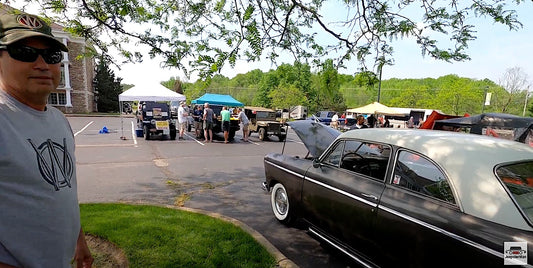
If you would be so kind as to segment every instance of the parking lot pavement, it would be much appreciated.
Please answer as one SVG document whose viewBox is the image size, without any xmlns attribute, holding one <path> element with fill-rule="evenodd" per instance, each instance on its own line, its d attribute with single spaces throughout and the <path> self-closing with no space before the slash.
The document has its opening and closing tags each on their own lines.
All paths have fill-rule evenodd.
<svg viewBox="0 0 533 268">
<path fill-rule="evenodd" d="M 283 148 L 286 153 L 304 154 L 306 150 L 295 135 L 289 135 L 284 149 L 282 142 L 272 141 L 259 141 L 257 134 L 250 136 L 250 142 L 240 141 L 242 131 L 236 134 L 235 141 L 227 145 L 222 142 L 204 143 L 194 138 L 194 132 L 187 133 L 184 140 L 146 140 L 135 136 L 133 118 L 103 117 L 68 117 L 76 137 L 76 149 L 79 201 L 83 203 L 94 202 L 137 202 L 167 205 L 182 205 L 189 208 L 205 210 L 239 220 L 259 232 L 287 257 L 301 267 L 354 267 L 344 257 L 321 247 L 319 242 L 309 236 L 305 230 L 285 227 L 274 219 L 270 206 L 270 198 L 260 187 L 264 179 L 263 156 L 271 152 L 281 152 Z M 104 126 L 108 129 L 108 133 L 100 133 Z"/>
</svg>

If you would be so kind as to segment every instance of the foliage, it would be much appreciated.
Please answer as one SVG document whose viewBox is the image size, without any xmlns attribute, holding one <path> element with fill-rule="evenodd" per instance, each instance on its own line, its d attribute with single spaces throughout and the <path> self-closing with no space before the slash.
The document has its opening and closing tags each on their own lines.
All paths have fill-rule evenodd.
<svg viewBox="0 0 533 268">
<path fill-rule="evenodd" d="M 111 241 L 123 250 L 127 256 L 130 267 L 264 267 L 275 267 L 275 260 L 252 236 L 232 224 L 205 215 L 167 208 L 143 205 L 111 204 L 80 204 L 81 223 L 84 231 Z"/>
<path fill-rule="evenodd" d="M 270 108 L 278 108 L 297 105 L 306 105 L 311 113 L 320 110 L 335 110 L 341 113 L 346 108 L 353 108 L 362 106 L 377 100 L 377 85 L 359 84 L 360 72 L 353 75 L 338 74 L 331 64 L 325 64 L 319 72 L 311 72 L 309 65 L 297 63 L 293 65 L 284 64 L 277 69 L 264 73 L 258 69 L 245 74 L 240 74 L 231 79 L 219 76 L 215 76 L 210 84 L 200 80 L 194 83 L 184 83 L 184 92 L 188 99 L 197 98 L 205 92 L 230 94 L 245 104 Z M 412 79 L 390 79 L 382 81 L 381 94 L 381 103 L 394 107 L 436 109 L 448 114 L 478 114 L 482 112 L 502 112 L 510 93 L 502 87 L 488 79 L 478 80 L 460 77 L 456 75 L 449 75 L 438 78 Z M 515 100 L 511 105 L 507 105 L 507 113 L 518 115 L 522 115 L 525 102 L 525 92 L 521 91 L 515 96 Z M 483 106 L 485 91 L 492 94 L 490 105 Z M 532 103 L 530 96 L 528 103 Z"/>
<path fill-rule="evenodd" d="M 297 61 L 321 65 L 325 59 L 334 58 L 336 68 L 345 66 L 348 61 L 356 58 L 364 67 L 369 57 L 373 66 L 381 67 L 385 64 L 392 64 L 393 52 L 392 42 L 399 38 L 408 39 L 421 50 L 421 54 L 445 61 L 463 61 L 469 59 L 466 50 L 470 42 L 476 38 L 476 24 L 479 18 L 507 26 L 511 31 L 522 27 L 514 8 L 527 0 L 503 1 L 499 0 L 439 1 L 386 1 L 364 0 L 335 2 L 336 11 L 331 11 L 326 0 L 302 1 L 271 1 L 261 2 L 239 1 L 179 1 L 127 0 L 33 0 L 46 15 L 55 14 L 54 19 L 66 26 L 71 33 L 84 37 L 94 44 L 95 54 L 105 54 L 107 61 L 113 51 L 118 50 L 125 61 L 142 61 L 141 47 L 149 47 L 149 57 L 162 56 L 164 60 L 163 65 L 178 67 L 187 73 L 199 72 L 201 78 L 208 78 L 218 73 L 226 65 L 234 66 L 237 60 L 254 61 L 268 59 L 274 62 L 291 54 Z M 437 42 L 447 38 L 450 42 Z"/>
<path fill-rule="evenodd" d="M 509 107 L 510 106 L 518 105 L 525 96 L 525 92 L 529 90 L 530 83 L 528 80 L 528 76 L 521 67 L 514 67 L 506 70 L 503 76 L 499 82 L 500 86 L 508 92 L 507 97 L 503 102 L 501 112 L 506 113 Z"/>
<path fill-rule="evenodd" d="M 282 86 L 280 85 L 269 93 L 269 97 L 272 101 L 272 107 L 282 109 L 288 109 L 293 106 L 302 105 L 306 106 L 308 102 L 306 97 L 304 93 L 294 85 L 290 85 Z"/>
<path fill-rule="evenodd" d="M 119 100 L 118 96 L 122 93 L 122 88 L 121 84 L 122 78 L 116 78 L 114 73 L 109 67 L 109 66 L 103 58 L 100 58 L 93 81 L 94 86 L 94 90 L 98 92 L 97 103 L 97 107 L 99 112 L 114 112 L 118 111 L 119 104 Z"/>
</svg>

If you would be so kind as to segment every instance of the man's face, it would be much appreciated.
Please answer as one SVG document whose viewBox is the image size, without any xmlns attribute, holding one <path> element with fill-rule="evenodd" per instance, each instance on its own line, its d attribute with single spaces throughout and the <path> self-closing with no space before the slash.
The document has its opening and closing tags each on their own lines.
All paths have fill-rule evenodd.
<svg viewBox="0 0 533 268">
<path fill-rule="evenodd" d="M 54 64 L 47 64 L 40 54 L 34 62 L 23 62 L 12 58 L 7 51 L 3 50 L 0 55 L 0 88 L 7 92 L 21 102 L 36 109 L 44 109 L 49 95 L 52 90 L 56 89 L 60 81 L 60 63 Z M 41 49 L 46 49 L 50 48 L 50 44 L 44 39 L 33 37 L 17 42 L 17 45 L 21 45 Z"/>
</svg>

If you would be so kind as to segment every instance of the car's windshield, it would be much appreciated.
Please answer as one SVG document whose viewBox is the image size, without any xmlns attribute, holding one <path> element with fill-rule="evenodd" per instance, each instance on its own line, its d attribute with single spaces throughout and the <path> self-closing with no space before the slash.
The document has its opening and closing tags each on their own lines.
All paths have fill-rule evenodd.
<svg viewBox="0 0 533 268">
<path fill-rule="evenodd" d="M 533 161 L 528 161 L 526 162 L 516 163 L 499 167 L 496 170 L 497 175 L 507 188 L 514 198 L 522 210 L 533 224 Z"/>
</svg>

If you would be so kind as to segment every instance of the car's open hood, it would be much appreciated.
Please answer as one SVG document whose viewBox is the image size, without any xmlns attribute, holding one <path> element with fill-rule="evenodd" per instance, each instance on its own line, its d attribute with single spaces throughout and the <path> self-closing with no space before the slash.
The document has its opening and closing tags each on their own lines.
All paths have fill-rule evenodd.
<svg viewBox="0 0 533 268">
<path fill-rule="evenodd" d="M 328 147 L 341 133 L 341 132 L 323 124 L 315 122 L 311 120 L 300 120 L 296 121 L 288 122 L 289 126 L 294 130 L 314 158 L 319 157 Z"/>
</svg>

